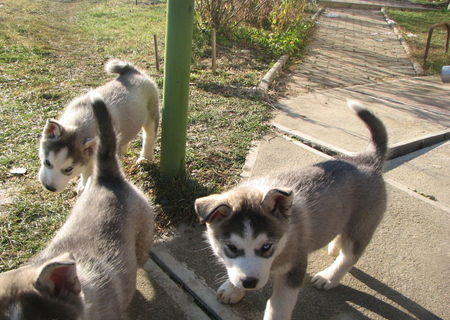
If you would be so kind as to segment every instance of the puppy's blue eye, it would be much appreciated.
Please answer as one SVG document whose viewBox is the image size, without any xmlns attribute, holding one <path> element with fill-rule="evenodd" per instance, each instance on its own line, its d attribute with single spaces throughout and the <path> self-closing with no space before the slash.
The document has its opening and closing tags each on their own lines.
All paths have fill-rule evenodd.
<svg viewBox="0 0 450 320">
<path fill-rule="evenodd" d="M 44 163 L 44 166 L 48 168 L 52 168 L 52 166 L 49 160 L 45 159 L 47 160 L 44 160 L 43 165 Z"/>
<path fill-rule="evenodd" d="M 70 174 L 73 170 L 73 167 L 69 167 L 65 169 L 64 168 L 64 173 Z"/>
<path fill-rule="evenodd" d="M 228 250 L 233 253 L 235 253 L 239 250 L 232 244 L 226 244 Z"/>
<path fill-rule="evenodd" d="M 261 252 L 267 252 L 272 248 L 273 244 L 269 243 L 264 244 L 261 248 Z"/>
</svg>

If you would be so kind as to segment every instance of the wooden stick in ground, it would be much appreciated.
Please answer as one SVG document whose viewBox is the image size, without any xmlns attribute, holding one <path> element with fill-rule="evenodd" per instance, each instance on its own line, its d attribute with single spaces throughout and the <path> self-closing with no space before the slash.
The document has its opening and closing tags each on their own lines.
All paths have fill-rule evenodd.
<svg viewBox="0 0 450 320">
<path fill-rule="evenodd" d="M 160 71 L 160 67 L 159 56 L 158 52 L 157 39 L 156 34 L 153 35 L 154 43 L 155 59 L 156 68 L 158 72 Z"/>
<path fill-rule="evenodd" d="M 212 30 L 212 65 L 212 70 L 214 74 L 216 71 L 216 31 L 214 27 Z"/>
</svg>

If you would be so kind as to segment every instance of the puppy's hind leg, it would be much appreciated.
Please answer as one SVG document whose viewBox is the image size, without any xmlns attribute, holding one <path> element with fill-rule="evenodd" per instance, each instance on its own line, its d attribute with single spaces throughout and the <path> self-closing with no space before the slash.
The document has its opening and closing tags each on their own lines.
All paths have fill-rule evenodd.
<svg viewBox="0 0 450 320">
<path fill-rule="evenodd" d="M 127 153 L 129 146 L 130 143 L 129 142 L 127 143 L 120 143 L 118 153 L 119 157 L 121 158 Z"/>
<path fill-rule="evenodd" d="M 152 246 L 153 242 L 153 223 L 151 215 L 144 210 L 143 209 L 141 216 L 142 216 L 139 222 L 138 226 L 139 230 L 136 237 L 135 244 L 136 255 L 138 267 L 142 267 L 146 262 L 149 258 L 150 254 L 150 250 Z"/>
<path fill-rule="evenodd" d="M 327 290 L 336 287 L 344 276 L 353 266 L 358 260 L 361 254 L 355 253 L 355 242 L 350 238 L 345 236 L 341 236 L 340 239 L 341 244 L 340 253 L 332 264 L 328 267 L 314 276 L 311 281 L 313 285 L 320 289 L 325 289 Z"/>
<path fill-rule="evenodd" d="M 143 143 L 139 159 L 136 161 L 139 163 L 145 162 L 146 160 L 153 161 L 154 159 L 154 148 L 156 137 L 157 130 L 158 126 L 157 120 L 151 119 L 144 124 L 143 129 Z"/>
</svg>

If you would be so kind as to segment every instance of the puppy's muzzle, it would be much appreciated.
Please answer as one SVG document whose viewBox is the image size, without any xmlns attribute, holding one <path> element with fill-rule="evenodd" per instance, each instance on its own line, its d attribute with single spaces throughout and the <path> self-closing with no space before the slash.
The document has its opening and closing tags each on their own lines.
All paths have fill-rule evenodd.
<svg viewBox="0 0 450 320">
<path fill-rule="evenodd" d="M 52 186 L 45 184 L 44 183 L 44 187 L 48 190 L 52 192 L 56 192 L 56 188 Z"/>
<path fill-rule="evenodd" d="M 256 278 L 250 277 L 248 277 L 241 280 L 242 284 L 243 287 L 247 289 L 252 289 L 256 288 L 256 286 L 259 280 Z"/>
</svg>

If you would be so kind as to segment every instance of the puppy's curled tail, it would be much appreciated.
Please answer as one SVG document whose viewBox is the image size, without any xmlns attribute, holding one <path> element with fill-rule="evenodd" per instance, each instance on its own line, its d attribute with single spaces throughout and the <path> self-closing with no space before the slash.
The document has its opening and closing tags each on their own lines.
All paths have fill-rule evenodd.
<svg viewBox="0 0 450 320">
<path fill-rule="evenodd" d="M 94 91 L 89 94 L 95 118 L 97 123 L 99 134 L 99 143 L 96 156 L 96 167 L 94 173 L 94 179 L 100 181 L 106 179 L 112 179 L 121 177 L 121 173 L 116 154 L 117 140 L 111 117 L 103 98 L 99 93 Z"/>
<path fill-rule="evenodd" d="M 375 115 L 368 110 L 359 102 L 354 100 L 348 100 L 347 104 L 367 126 L 371 135 L 371 143 L 367 152 L 362 153 L 358 156 L 356 158 L 361 161 L 370 164 L 376 171 L 381 172 L 383 167 L 384 161 L 386 157 L 388 145 L 388 138 L 385 126 Z"/>
<path fill-rule="evenodd" d="M 139 72 L 133 64 L 117 59 L 114 58 L 107 61 L 104 68 L 107 73 L 116 73 L 120 75 L 130 72 Z"/>
</svg>

